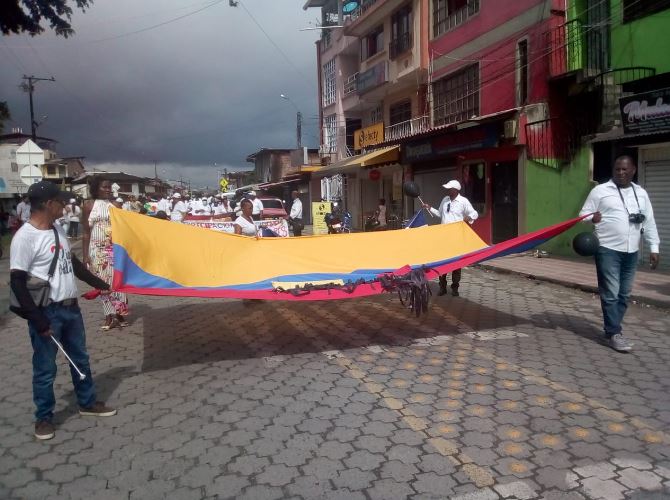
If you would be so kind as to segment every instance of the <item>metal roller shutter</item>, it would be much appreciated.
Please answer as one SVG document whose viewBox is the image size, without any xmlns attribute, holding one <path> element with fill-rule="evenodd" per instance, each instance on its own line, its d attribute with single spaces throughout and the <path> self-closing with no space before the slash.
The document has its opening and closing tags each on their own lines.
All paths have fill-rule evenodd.
<svg viewBox="0 0 670 500">
<path fill-rule="evenodd" d="M 655 218 L 661 242 L 660 249 L 661 258 L 659 268 L 666 271 L 670 270 L 670 147 L 658 147 L 654 148 L 644 148 L 641 152 L 641 166 L 640 179 L 641 183 L 648 193 L 651 200 Z M 644 262 L 648 262 L 649 247 L 644 249 Z"/>
</svg>

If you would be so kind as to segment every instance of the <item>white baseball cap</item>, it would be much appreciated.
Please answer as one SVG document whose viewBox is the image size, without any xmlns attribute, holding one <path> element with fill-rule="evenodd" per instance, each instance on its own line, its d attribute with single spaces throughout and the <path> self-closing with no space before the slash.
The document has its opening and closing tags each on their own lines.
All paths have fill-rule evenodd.
<svg viewBox="0 0 670 500">
<path fill-rule="evenodd" d="M 122 198 L 118 197 L 115 201 L 119 203 L 123 203 L 124 200 Z"/>
<path fill-rule="evenodd" d="M 446 189 L 451 189 L 453 188 L 459 191 L 461 190 L 461 185 L 458 181 L 454 180 L 451 180 L 442 186 Z"/>
<path fill-rule="evenodd" d="M 256 196 L 256 192 L 252 190 L 253 191 L 249 191 L 248 194 L 250 196 Z"/>
<path fill-rule="evenodd" d="M 72 197 L 69 201 L 70 204 L 72 204 L 76 202 L 77 201 L 73 198 Z"/>
<path fill-rule="evenodd" d="M 171 196 L 173 196 L 173 198 L 177 198 L 177 199 L 181 198 L 181 194 L 179 193 L 175 193 Z"/>
</svg>

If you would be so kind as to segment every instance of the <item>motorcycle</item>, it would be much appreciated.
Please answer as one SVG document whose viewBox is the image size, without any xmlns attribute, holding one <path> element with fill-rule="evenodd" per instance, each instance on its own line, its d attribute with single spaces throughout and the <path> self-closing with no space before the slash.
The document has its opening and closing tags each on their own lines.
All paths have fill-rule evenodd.
<svg viewBox="0 0 670 500">
<path fill-rule="evenodd" d="M 324 219 L 328 229 L 328 234 L 351 233 L 352 229 L 352 216 L 349 212 L 338 207 L 336 201 L 333 205 L 333 212 L 325 214 Z"/>
</svg>

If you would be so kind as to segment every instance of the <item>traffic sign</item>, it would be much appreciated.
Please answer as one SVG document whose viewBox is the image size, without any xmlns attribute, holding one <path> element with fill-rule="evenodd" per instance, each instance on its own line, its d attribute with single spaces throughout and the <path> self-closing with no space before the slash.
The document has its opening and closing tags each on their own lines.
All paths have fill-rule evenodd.
<svg viewBox="0 0 670 500">
<path fill-rule="evenodd" d="M 27 165 L 21 169 L 20 174 L 21 181 L 25 184 L 29 186 L 42 180 L 42 171 L 38 166 L 34 165 Z"/>
</svg>

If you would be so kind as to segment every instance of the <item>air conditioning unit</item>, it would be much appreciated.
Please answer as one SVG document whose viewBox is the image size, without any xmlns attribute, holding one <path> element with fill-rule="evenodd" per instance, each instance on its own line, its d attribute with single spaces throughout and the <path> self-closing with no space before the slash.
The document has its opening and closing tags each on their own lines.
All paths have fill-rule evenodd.
<svg viewBox="0 0 670 500">
<path fill-rule="evenodd" d="M 504 130 L 503 135 L 505 139 L 517 139 L 517 119 L 511 119 L 504 122 Z"/>
</svg>

